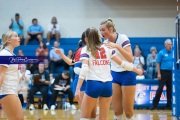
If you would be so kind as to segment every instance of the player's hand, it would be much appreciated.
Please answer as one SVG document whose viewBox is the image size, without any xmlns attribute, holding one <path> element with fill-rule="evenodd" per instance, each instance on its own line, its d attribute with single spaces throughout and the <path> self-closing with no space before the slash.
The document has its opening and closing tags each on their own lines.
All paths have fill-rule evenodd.
<svg viewBox="0 0 180 120">
<path fill-rule="evenodd" d="M 55 51 L 56 54 L 61 54 L 62 53 L 60 49 L 56 48 L 53 47 Z"/>
<path fill-rule="evenodd" d="M 161 80 L 161 74 L 158 74 L 157 76 L 158 80 Z"/>
<path fill-rule="evenodd" d="M 39 79 L 40 82 L 44 82 L 46 80 Z"/>
<path fill-rule="evenodd" d="M 15 19 L 11 18 L 11 22 L 14 22 L 14 20 Z"/>
<path fill-rule="evenodd" d="M 80 104 L 81 100 L 80 93 L 80 89 L 76 89 L 75 96 L 76 99 Z"/>
<path fill-rule="evenodd" d="M 142 75 L 143 74 L 143 70 L 141 69 L 137 69 L 136 72 L 138 75 Z"/>
<path fill-rule="evenodd" d="M 117 44 L 116 44 L 112 42 L 108 42 L 104 44 L 109 48 L 117 48 Z"/>
</svg>

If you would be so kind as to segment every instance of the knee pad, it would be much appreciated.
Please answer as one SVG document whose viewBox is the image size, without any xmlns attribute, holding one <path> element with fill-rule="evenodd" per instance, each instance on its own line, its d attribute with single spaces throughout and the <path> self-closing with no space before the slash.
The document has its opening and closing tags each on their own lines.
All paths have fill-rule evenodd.
<svg viewBox="0 0 180 120">
<path fill-rule="evenodd" d="M 74 73 L 79 75 L 81 70 L 82 69 L 78 67 L 74 67 Z"/>
</svg>

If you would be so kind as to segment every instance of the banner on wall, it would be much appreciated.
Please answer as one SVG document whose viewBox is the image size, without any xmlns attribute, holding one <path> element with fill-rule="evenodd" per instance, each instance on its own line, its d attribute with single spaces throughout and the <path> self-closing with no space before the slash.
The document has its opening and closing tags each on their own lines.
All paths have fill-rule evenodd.
<svg viewBox="0 0 180 120">
<path fill-rule="evenodd" d="M 136 84 L 136 91 L 135 100 L 134 104 L 137 105 L 148 105 L 152 104 L 154 98 L 156 93 L 157 88 L 158 90 L 158 85 L 142 84 Z M 164 86 L 162 94 L 160 99 L 159 104 L 166 104 L 167 99 L 166 96 L 166 86 Z"/>
</svg>

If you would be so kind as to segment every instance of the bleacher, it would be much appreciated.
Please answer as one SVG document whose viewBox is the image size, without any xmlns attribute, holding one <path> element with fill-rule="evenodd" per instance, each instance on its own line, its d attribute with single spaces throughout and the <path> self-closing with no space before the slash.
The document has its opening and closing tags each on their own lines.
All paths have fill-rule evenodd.
<svg viewBox="0 0 180 120">
<path fill-rule="evenodd" d="M 147 56 L 150 52 L 150 48 L 153 46 L 155 46 L 157 49 L 159 51 L 164 48 L 164 41 L 167 39 L 171 39 L 173 38 L 165 37 L 131 37 L 129 38 L 132 46 L 132 51 L 135 47 L 135 45 L 139 45 L 141 47 L 143 56 L 144 56 L 145 59 L 145 61 Z M 39 45 L 39 41 L 35 40 L 30 40 L 26 46 L 22 45 L 18 46 L 20 47 L 15 48 L 14 53 L 17 54 L 18 50 L 21 49 L 24 51 L 24 55 L 27 56 L 35 56 L 36 50 L 37 49 Z M 60 41 L 60 47 L 64 49 L 66 56 L 69 49 L 73 50 L 73 52 L 77 49 L 78 45 L 78 40 L 79 42 L 80 38 L 61 38 Z M 49 46 L 47 46 L 50 52 L 51 48 L 52 50 L 53 44 L 55 40 L 51 40 Z M 55 69 L 55 72 L 58 73 L 64 69 L 61 67 L 59 67 Z M 46 40 L 44 37 L 43 41 L 46 42 Z M 146 69 L 146 65 L 145 64 L 144 69 Z M 23 42 L 22 43 L 23 45 Z"/>
<path fill-rule="evenodd" d="M 167 37 L 130 37 L 130 39 L 132 46 L 132 50 L 134 49 L 135 45 L 139 45 L 142 49 L 144 57 L 146 58 L 147 54 L 151 51 L 149 51 L 151 46 L 156 46 L 157 50 L 159 51 L 164 48 L 164 41 L 169 38 Z M 78 46 L 78 40 L 79 42 L 80 38 L 61 38 L 60 41 L 60 46 L 65 50 L 65 54 L 67 54 L 67 51 L 70 49 L 74 51 L 75 51 Z M 17 54 L 17 52 L 20 48 L 21 49 L 23 50 L 25 55 L 30 56 L 34 56 L 35 54 L 36 49 L 38 48 L 39 42 L 36 40 L 30 40 L 27 46 L 22 45 L 20 46 L 15 49 L 15 54 Z M 49 51 L 50 50 L 52 49 L 54 40 L 51 40 L 50 45 L 48 47 Z M 46 39 L 43 40 L 46 42 Z M 171 38 L 170 38 L 168 39 L 173 39 Z"/>
</svg>

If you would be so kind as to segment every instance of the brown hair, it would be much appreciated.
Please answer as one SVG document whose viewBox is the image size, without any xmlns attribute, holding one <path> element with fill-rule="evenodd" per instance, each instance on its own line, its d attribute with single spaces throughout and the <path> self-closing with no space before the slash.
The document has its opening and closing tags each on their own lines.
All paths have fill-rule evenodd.
<svg viewBox="0 0 180 120">
<path fill-rule="evenodd" d="M 108 29 L 113 28 L 113 32 L 116 32 L 115 25 L 113 22 L 114 21 L 110 18 L 106 19 L 108 20 L 102 21 L 100 25 L 102 25 L 106 24 L 106 26 Z"/>
<path fill-rule="evenodd" d="M 102 41 L 99 34 L 97 29 L 93 28 L 88 28 L 85 32 L 85 36 L 88 40 L 87 45 L 87 50 L 90 51 L 93 57 L 96 58 L 96 50 L 99 49 L 102 44 Z"/>
<path fill-rule="evenodd" d="M 53 19 L 55 19 L 55 24 L 57 24 L 57 18 L 56 17 L 52 17 L 51 22 L 53 25 Z"/>
</svg>

